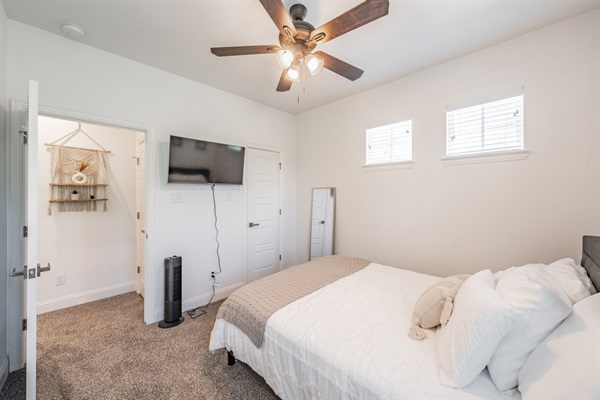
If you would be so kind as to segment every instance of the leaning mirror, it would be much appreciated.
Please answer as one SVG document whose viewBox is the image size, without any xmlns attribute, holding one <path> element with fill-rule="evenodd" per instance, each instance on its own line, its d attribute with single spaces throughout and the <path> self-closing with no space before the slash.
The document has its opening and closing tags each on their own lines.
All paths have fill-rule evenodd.
<svg viewBox="0 0 600 400">
<path fill-rule="evenodd" d="M 324 256 L 334 254 L 334 236 L 335 214 L 335 188 L 312 188 L 312 195 L 311 229 L 310 246 L 310 260 Z"/>
</svg>

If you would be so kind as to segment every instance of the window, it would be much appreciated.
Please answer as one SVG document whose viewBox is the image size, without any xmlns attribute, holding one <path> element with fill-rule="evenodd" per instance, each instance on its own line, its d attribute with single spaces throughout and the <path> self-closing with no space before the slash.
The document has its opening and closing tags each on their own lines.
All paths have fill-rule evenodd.
<svg viewBox="0 0 600 400">
<path fill-rule="evenodd" d="M 366 165 L 388 164 L 408 161 L 412 161 L 412 120 L 407 120 L 396 123 L 366 129 Z"/>
<path fill-rule="evenodd" d="M 521 90 L 520 95 L 466 107 L 447 110 L 446 156 L 452 156 L 473 155 L 504 151 L 523 150 L 524 146 L 523 135 L 523 95 Z"/>
</svg>

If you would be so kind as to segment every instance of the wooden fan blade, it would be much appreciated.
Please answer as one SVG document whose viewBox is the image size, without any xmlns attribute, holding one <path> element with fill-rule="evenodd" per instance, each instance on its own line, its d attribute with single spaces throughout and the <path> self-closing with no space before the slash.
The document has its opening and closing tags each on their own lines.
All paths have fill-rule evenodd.
<svg viewBox="0 0 600 400">
<path fill-rule="evenodd" d="M 312 31 L 308 41 L 314 41 L 318 43 L 324 43 L 382 17 L 388 14 L 389 10 L 389 0 L 367 0 L 352 9 L 328 22 L 320 27 Z"/>
<path fill-rule="evenodd" d="M 293 81 L 290 80 L 286 78 L 286 76 L 288 69 L 284 69 L 280 78 L 276 91 L 281 92 L 289 91 L 292 85 Z"/>
<path fill-rule="evenodd" d="M 278 51 L 280 47 L 273 45 L 260 45 L 258 46 L 243 46 L 225 47 L 221 47 L 211 48 L 211 53 L 219 57 L 226 56 L 251 55 L 256 54 L 265 54 L 274 53 Z"/>
<path fill-rule="evenodd" d="M 296 34 L 296 30 L 292 20 L 287 11 L 281 0 L 260 0 L 260 2 L 263 6 L 281 33 L 281 34 L 290 38 L 294 41 L 294 37 Z"/>
<path fill-rule="evenodd" d="M 352 81 L 354 81 L 361 77 L 364 71 L 347 63 L 328 54 L 321 51 L 314 52 L 314 54 L 324 59 L 323 67 L 332 71 Z"/>
</svg>

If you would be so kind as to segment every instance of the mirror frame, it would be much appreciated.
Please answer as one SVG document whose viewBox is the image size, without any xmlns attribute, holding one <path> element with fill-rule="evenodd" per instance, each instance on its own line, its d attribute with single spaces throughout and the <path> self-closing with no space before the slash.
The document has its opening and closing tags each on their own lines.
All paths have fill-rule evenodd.
<svg viewBox="0 0 600 400">
<path fill-rule="evenodd" d="M 326 255 L 322 255 L 319 257 L 311 258 L 312 226 L 315 190 L 321 189 L 325 189 L 329 190 L 332 194 L 332 205 L 333 209 L 332 216 L 331 239 L 331 255 L 335 255 L 335 234 L 336 214 L 336 210 L 337 192 L 336 187 L 314 187 L 311 191 L 310 223 L 309 228 L 309 241 L 308 245 L 309 255 L 309 261 L 313 259 L 320 258 Z"/>
</svg>

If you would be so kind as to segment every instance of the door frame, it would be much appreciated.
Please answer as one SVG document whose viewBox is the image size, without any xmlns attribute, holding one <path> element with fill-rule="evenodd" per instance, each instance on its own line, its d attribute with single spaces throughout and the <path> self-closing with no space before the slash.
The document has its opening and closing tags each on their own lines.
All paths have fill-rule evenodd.
<svg viewBox="0 0 600 400">
<path fill-rule="evenodd" d="M 141 135 L 142 136 L 136 135 L 136 167 L 136 208 L 138 214 L 136 220 L 136 261 L 137 269 L 135 286 L 136 292 L 144 298 L 145 296 L 145 280 L 146 270 L 145 249 L 146 245 L 145 232 L 146 227 L 145 224 L 146 213 L 145 206 L 145 199 L 146 195 L 145 191 L 146 185 L 146 178 L 145 173 L 146 167 L 146 146 L 147 138 L 145 134 Z M 143 165 L 144 169 L 144 212 L 141 214 L 139 208 L 140 204 L 140 195 L 139 186 L 140 182 L 139 178 L 141 175 L 139 174 L 140 162 L 140 142 L 143 141 L 144 153 L 144 161 Z M 143 243 L 144 249 L 144 265 L 140 269 L 140 244 Z M 140 222 L 140 215 L 142 215 L 144 219 L 144 229 L 140 231 L 139 220 Z M 143 272 L 143 279 L 140 279 L 140 273 Z M 140 238 L 140 233 L 144 234 L 143 238 Z M 144 289 L 140 290 L 140 285 Z"/>
<path fill-rule="evenodd" d="M 10 98 L 10 128 L 6 140 L 7 171 L 6 182 L 8 194 L 7 199 L 7 209 L 11 210 L 7 219 L 7 260 L 6 271 L 8 275 L 13 268 L 20 269 L 23 263 L 22 255 L 23 247 L 22 227 L 24 220 L 24 199 L 22 199 L 24 173 L 22 168 L 23 156 L 19 150 L 19 144 L 23 137 L 19 133 L 19 112 L 27 108 L 26 102 Z M 146 136 L 146 185 L 145 190 L 146 232 L 149 232 L 145 247 L 146 266 L 154 266 L 154 239 L 153 235 L 154 217 L 154 183 L 155 145 L 156 141 L 153 126 L 127 121 L 39 105 L 39 115 L 63 119 L 75 120 L 83 122 L 144 132 Z M 21 321 L 23 317 L 23 284 L 22 280 L 14 278 L 8 280 L 8 297 L 7 301 L 8 315 L 8 354 L 10 362 L 9 368 L 10 372 L 20 369 L 24 366 L 22 328 Z M 144 322 L 148 324 L 156 322 L 154 318 L 155 292 L 156 280 L 153 273 L 146 273 L 145 278 L 146 295 L 144 299 Z"/>
<path fill-rule="evenodd" d="M 282 259 L 279 265 L 279 271 L 283 270 L 286 258 L 284 239 L 284 231 L 286 211 L 284 201 L 284 177 L 285 165 L 284 152 L 281 148 L 263 145 L 249 142 L 245 142 L 244 145 L 247 148 L 278 153 L 281 166 L 279 177 L 279 204 L 282 211 L 279 221 L 279 248 Z M 244 254 L 243 266 L 244 270 L 244 283 L 248 283 L 248 265 L 247 261 L 248 235 L 247 225 L 248 221 L 248 194 L 246 189 L 244 189 L 243 199 L 244 203 L 243 212 L 244 233 L 243 236 L 245 253 Z M 245 164 L 244 173 L 244 185 L 247 185 L 247 167 Z"/>
</svg>

